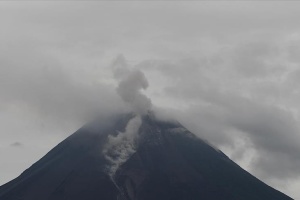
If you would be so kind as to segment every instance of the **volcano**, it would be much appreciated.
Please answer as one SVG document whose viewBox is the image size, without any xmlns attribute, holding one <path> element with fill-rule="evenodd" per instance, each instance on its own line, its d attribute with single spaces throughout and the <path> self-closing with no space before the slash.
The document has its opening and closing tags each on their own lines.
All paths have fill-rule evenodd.
<svg viewBox="0 0 300 200">
<path fill-rule="evenodd" d="M 18 177 L 0 187 L 0 200 L 7 200 L 290 200 L 291 198 L 265 184 L 240 167 L 219 150 L 200 139 L 177 122 L 170 122 L 159 120 L 153 115 L 146 115 L 141 118 L 141 123 L 137 130 L 134 150 L 118 165 L 113 174 L 109 173 L 111 162 L 105 152 L 110 137 L 115 137 L 126 132 L 126 127 L 129 121 L 135 116 L 131 114 L 115 117 L 105 122 L 97 121 L 83 127 L 70 136 L 55 147 L 43 157 L 26 170 Z"/>
</svg>

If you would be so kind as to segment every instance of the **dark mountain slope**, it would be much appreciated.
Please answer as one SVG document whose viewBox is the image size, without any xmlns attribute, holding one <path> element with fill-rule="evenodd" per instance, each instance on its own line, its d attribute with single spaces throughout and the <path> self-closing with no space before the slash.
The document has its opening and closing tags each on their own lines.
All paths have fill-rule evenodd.
<svg viewBox="0 0 300 200">
<path fill-rule="evenodd" d="M 101 199 L 108 200 L 201 200 L 289 200 L 290 198 L 263 183 L 238 166 L 222 153 L 196 137 L 178 123 L 174 123 L 158 121 L 152 116 L 144 116 L 139 131 L 137 151 L 117 170 L 113 180 L 106 172 L 106 168 L 110 164 L 102 153 L 107 140 L 107 136 L 121 134 L 125 129 L 127 123 L 133 115 L 124 115 L 110 120 L 110 123 L 96 124 L 96 127 L 88 126 L 82 128 L 62 142 L 18 177 L 10 182 L 0 187 L 0 200 L 97 200 Z"/>
<path fill-rule="evenodd" d="M 17 178 L 0 187 L 0 200 L 19 200 L 17 199 L 31 200 L 54 199 L 52 200 L 69 199 L 99 199 L 100 196 L 105 199 L 116 199 L 117 188 L 113 183 L 108 175 L 104 171 L 105 159 L 101 152 L 108 134 L 117 134 L 117 131 L 123 131 L 129 119 L 129 116 L 123 116 L 116 119 L 111 119 L 113 123 L 94 126 L 94 124 L 82 128 L 56 146 L 42 158 L 25 171 Z"/>
<path fill-rule="evenodd" d="M 142 134 L 146 134 L 144 141 L 142 141 L 138 150 L 121 168 L 117 174 L 118 179 L 117 184 L 124 188 L 130 199 L 141 199 L 145 200 L 156 199 L 189 200 L 193 199 L 214 200 L 226 199 L 235 200 L 256 200 L 263 199 L 282 200 L 290 198 L 268 186 L 241 168 L 220 151 L 209 145 L 205 142 L 197 138 L 191 133 L 178 125 L 174 124 L 158 123 L 150 119 L 144 123 L 140 130 Z"/>
</svg>

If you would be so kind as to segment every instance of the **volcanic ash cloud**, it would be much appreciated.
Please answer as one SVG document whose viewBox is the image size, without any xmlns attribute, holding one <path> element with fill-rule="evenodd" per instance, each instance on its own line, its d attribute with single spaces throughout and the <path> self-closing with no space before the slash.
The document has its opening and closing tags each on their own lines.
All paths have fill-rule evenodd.
<svg viewBox="0 0 300 200">
<path fill-rule="evenodd" d="M 147 113 L 151 109 L 152 105 L 150 98 L 149 98 L 140 91 L 147 89 L 149 85 L 148 81 L 145 76 L 144 73 L 139 70 L 135 69 L 129 69 L 127 62 L 123 56 L 119 56 L 113 63 L 113 69 L 114 77 L 119 81 L 118 86 L 116 90 L 118 94 L 122 99 L 125 102 L 130 106 L 133 112 L 139 115 L 143 115 Z"/>
<path fill-rule="evenodd" d="M 107 167 L 108 173 L 113 179 L 113 177 L 119 167 L 135 152 L 137 147 L 138 133 L 140 127 L 142 123 L 142 116 L 146 114 L 151 109 L 152 105 L 151 100 L 147 96 L 142 93 L 142 90 L 146 90 L 149 85 L 144 73 L 139 70 L 135 69 L 130 69 L 124 57 L 120 55 L 113 63 L 112 67 L 114 76 L 118 82 L 118 87 L 117 85 L 116 91 L 123 101 L 128 104 L 135 115 L 135 117 L 129 120 L 127 124 L 124 132 L 119 132 L 117 136 L 113 136 L 109 135 L 107 144 L 103 152 L 106 158 L 110 163 Z"/>
<path fill-rule="evenodd" d="M 103 152 L 106 158 L 109 162 L 109 166 L 107 166 L 108 174 L 113 178 L 117 170 L 122 164 L 128 160 L 128 159 L 136 150 L 137 144 L 136 146 L 138 136 L 138 132 L 142 122 L 141 117 L 137 115 L 129 121 L 126 127 L 125 132 L 120 132 L 117 136 L 113 136 L 109 135 L 108 138 L 108 142 Z"/>
</svg>

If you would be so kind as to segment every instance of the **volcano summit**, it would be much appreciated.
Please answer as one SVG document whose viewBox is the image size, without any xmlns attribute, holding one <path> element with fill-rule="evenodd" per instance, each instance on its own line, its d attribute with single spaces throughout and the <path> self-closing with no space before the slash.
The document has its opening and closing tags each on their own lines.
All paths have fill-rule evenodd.
<svg viewBox="0 0 300 200">
<path fill-rule="evenodd" d="M 291 198 L 272 188 L 262 182 L 237 165 L 223 153 L 197 137 L 177 122 L 168 122 L 159 120 L 151 114 L 141 117 L 130 114 L 117 116 L 105 123 L 97 121 L 84 126 L 59 144 L 43 157 L 15 179 L 0 187 L 0 200 L 7 200 L 139 200 L 290 200 Z"/>
</svg>

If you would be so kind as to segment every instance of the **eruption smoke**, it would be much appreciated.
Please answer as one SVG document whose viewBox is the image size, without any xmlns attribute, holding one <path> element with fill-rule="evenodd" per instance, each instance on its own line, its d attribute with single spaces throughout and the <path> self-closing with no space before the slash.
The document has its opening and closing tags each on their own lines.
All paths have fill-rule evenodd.
<svg viewBox="0 0 300 200">
<path fill-rule="evenodd" d="M 148 82 L 144 74 L 139 70 L 133 69 L 135 70 L 129 69 L 128 65 L 124 57 L 120 54 L 113 63 L 112 67 L 114 76 L 119 82 L 118 86 L 116 90 L 118 94 L 122 99 L 126 103 L 130 106 L 135 115 L 127 124 L 124 132 L 119 132 L 117 136 L 113 136 L 109 135 L 107 144 L 104 149 L 103 152 L 106 158 L 109 162 L 109 166 L 107 166 L 108 174 L 113 178 L 116 172 L 121 165 L 128 160 L 129 157 L 135 152 L 137 148 L 138 132 L 140 127 L 142 123 L 142 118 L 141 116 L 146 114 L 151 109 L 152 105 L 151 101 L 148 97 L 141 93 L 141 90 L 145 90 L 149 87 Z"/>
<path fill-rule="evenodd" d="M 107 170 L 108 170 L 108 174 L 113 178 L 114 175 L 117 170 L 136 150 L 136 144 L 138 136 L 138 131 L 142 121 L 140 116 L 135 116 L 135 117 L 131 119 L 128 123 L 126 127 L 125 132 L 120 132 L 117 136 L 113 136 L 109 135 L 108 138 L 108 142 L 106 147 L 103 152 L 106 158 L 110 163 Z"/>
<path fill-rule="evenodd" d="M 145 115 L 151 109 L 152 105 L 151 100 L 145 95 L 141 93 L 141 90 L 146 90 L 149 85 L 144 73 L 139 70 L 135 69 L 133 70 L 129 69 L 128 65 L 124 57 L 120 55 L 116 59 L 112 64 L 114 76 L 119 82 L 118 86 L 116 90 L 119 95 L 123 100 L 125 102 L 130 106 L 133 112 L 139 115 Z"/>
</svg>

